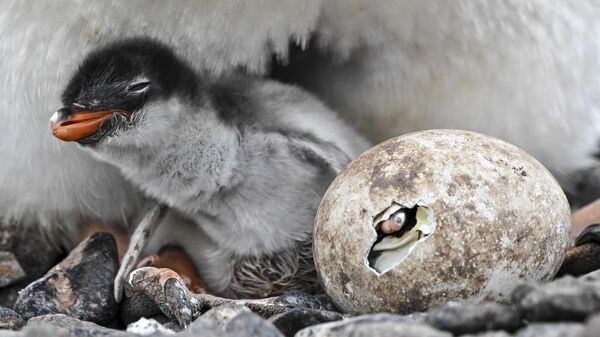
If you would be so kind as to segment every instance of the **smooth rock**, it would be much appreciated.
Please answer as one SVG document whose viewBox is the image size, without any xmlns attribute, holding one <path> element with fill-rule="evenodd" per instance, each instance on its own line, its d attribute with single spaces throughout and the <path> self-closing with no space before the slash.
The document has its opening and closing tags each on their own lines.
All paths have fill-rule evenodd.
<svg viewBox="0 0 600 337">
<path fill-rule="evenodd" d="M 228 336 L 234 337 L 284 337 L 275 326 L 256 314 L 249 312 L 244 312 L 237 315 L 226 324 L 224 329 Z"/>
<path fill-rule="evenodd" d="M 0 288 L 13 284 L 18 281 L 24 278 L 26 275 L 24 271 L 13 253 L 4 251 L 0 251 Z"/>
<path fill-rule="evenodd" d="M 81 243 L 61 262 L 49 271 L 45 276 L 29 285 L 19 293 L 19 297 L 15 305 L 15 310 L 21 314 L 25 319 L 42 315 L 60 313 L 83 320 L 102 324 L 111 322 L 116 316 L 118 309 L 112 293 L 113 283 L 117 269 L 117 252 L 115 242 L 112 236 L 107 233 L 96 233 Z"/>
<path fill-rule="evenodd" d="M 0 329 L 16 330 L 20 329 L 24 326 L 25 322 L 24 320 L 18 313 L 11 309 L 3 307 L 0 307 Z"/>
<path fill-rule="evenodd" d="M 319 301 L 323 309 L 325 310 L 337 312 L 341 312 L 341 311 L 329 297 L 324 293 L 321 294 L 311 295 L 308 296 L 312 296 Z"/>
<path fill-rule="evenodd" d="M 296 308 L 300 307 L 305 308 L 321 310 L 323 309 L 330 308 L 333 304 L 326 296 L 321 299 L 315 296 L 299 291 L 292 291 L 284 294 L 276 298 L 274 304 L 288 307 L 292 308 Z M 325 298 L 326 302 L 322 303 Z"/>
<path fill-rule="evenodd" d="M 0 288 L 0 306 L 13 307 L 18 295 L 18 291 L 45 274 L 48 270 L 58 262 L 63 252 L 55 245 L 48 242 L 40 227 L 32 226 L 25 226 L 7 225 L 0 222 L 0 251 L 7 251 L 13 253 L 26 274 L 24 278 L 9 286 Z"/>
<path fill-rule="evenodd" d="M 270 337 L 278 337 L 282 336 L 275 326 L 250 310 L 246 306 L 239 304 L 231 303 L 212 308 L 193 322 L 185 331 L 184 336 L 237 336 L 241 337 L 245 336 Z"/>
<path fill-rule="evenodd" d="M 489 331 L 504 330 L 512 333 L 524 325 L 519 309 L 515 306 L 492 303 L 478 304 L 451 304 L 431 310 L 424 318 L 424 322 L 431 326 L 441 330 L 449 331 L 456 335 Z"/>
<path fill-rule="evenodd" d="M 341 320 L 344 316 L 338 312 L 323 310 L 299 308 L 295 308 L 286 312 L 272 316 L 269 321 L 282 332 L 285 336 L 290 337 L 295 335 L 299 331 L 307 327 L 323 323 Z"/>
<path fill-rule="evenodd" d="M 132 323 L 127 326 L 127 332 L 143 336 L 154 335 L 158 334 L 169 335 L 175 335 L 176 333 L 175 331 L 166 327 L 157 321 L 153 319 L 142 318 L 136 322 Z"/>
<path fill-rule="evenodd" d="M 103 327 L 91 322 L 84 321 L 61 314 L 53 314 L 49 315 L 46 315 L 34 317 L 29 320 L 26 327 L 27 328 L 39 327 L 46 328 L 50 327 L 57 328 L 68 336 L 83 337 L 94 337 L 98 336 L 107 337 L 133 337 L 137 335 L 123 331 Z M 44 335 L 48 337 L 53 335 Z"/>
<path fill-rule="evenodd" d="M 196 319 L 187 329 L 191 331 L 201 333 L 205 331 L 218 329 L 222 331 L 229 322 L 234 318 L 243 313 L 251 313 L 252 311 L 243 304 L 229 303 L 223 305 L 217 306 L 209 310 Z"/>
<path fill-rule="evenodd" d="M 395 337 L 399 336 L 408 337 L 452 337 L 451 333 L 441 331 L 423 324 L 417 323 L 404 316 L 398 315 L 381 313 L 377 314 L 363 315 L 340 321 L 316 325 L 300 330 L 295 337 L 343 337 L 347 336 L 358 337 L 369 337 L 373 336 L 384 337 Z"/>
<path fill-rule="evenodd" d="M 583 325 L 575 323 L 558 323 L 554 324 L 531 324 L 524 328 L 518 331 L 515 335 L 515 337 L 579 337 L 583 331 Z"/>
<path fill-rule="evenodd" d="M 579 337 L 597 337 L 600 333 L 600 314 L 596 314 L 587 320 L 583 331 Z"/>
<path fill-rule="evenodd" d="M 511 337 L 512 335 L 504 331 L 487 331 L 489 332 L 484 332 L 476 334 L 471 334 L 463 335 L 460 337 Z"/>
<path fill-rule="evenodd" d="M 16 331 L 10 332 L 13 334 L 6 334 L 0 333 L 0 337 L 79 337 L 70 332 L 65 329 L 53 326 L 43 325 L 33 325 L 24 327 L 21 331 L 16 332 Z"/>
<path fill-rule="evenodd" d="M 526 320 L 531 321 L 544 321 L 548 322 L 557 321 L 582 321 L 592 314 L 600 311 L 600 282 L 590 281 L 589 275 L 587 280 L 583 278 L 577 279 L 570 276 L 566 276 L 544 285 L 530 284 L 523 284 L 517 287 L 513 293 L 513 303 L 520 307 Z"/>
<path fill-rule="evenodd" d="M 585 282 L 595 282 L 599 284 L 600 284 L 600 270 L 596 270 L 596 271 L 591 272 L 581 276 L 577 279 L 584 281 Z"/>
<path fill-rule="evenodd" d="M 271 316 L 268 321 L 286 336 L 292 336 L 298 331 L 308 326 L 341 319 L 342 315 L 336 312 L 319 309 L 306 308 L 310 305 L 314 307 L 321 308 L 321 304 L 311 301 L 306 301 L 306 297 L 303 301 L 289 301 L 290 298 L 299 298 L 294 296 L 289 297 L 281 299 L 279 302 L 282 306 L 285 302 L 288 306 L 294 304 L 299 305 L 282 313 Z M 202 315 L 193 322 L 187 330 L 201 334 L 209 333 L 217 330 L 222 331 L 225 326 L 232 320 L 241 314 L 253 312 L 245 305 L 236 303 L 229 303 L 214 307 Z"/>
</svg>

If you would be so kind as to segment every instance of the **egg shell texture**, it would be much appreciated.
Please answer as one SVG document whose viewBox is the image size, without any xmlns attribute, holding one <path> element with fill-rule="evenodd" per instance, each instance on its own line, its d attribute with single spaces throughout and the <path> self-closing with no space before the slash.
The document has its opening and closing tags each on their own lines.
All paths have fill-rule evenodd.
<svg viewBox="0 0 600 337">
<path fill-rule="evenodd" d="M 346 312 L 357 313 L 385 311 L 406 313 L 423 310 L 452 301 L 462 300 L 473 303 L 484 301 L 509 302 L 511 290 L 524 280 L 548 281 L 558 271 L 570 242 L 570 209 L 564 193 L 552 175 L 538 162 L 524 151 L 503 141 L 476 133 L 456 130 L 430 130 L 409 134 L 388 140 L 366 152 L 353 162 L 333 181 L 323 199 L 316 217 L 314 235 L 314 255 L 318 273 L 328 295 Z M 376 237 L 372 219 L 394 202 L 409 207 L 419 204 L 429 207 L 434 213 L 437 229 L 419 244 L 399 265 L 380 275 L 368 266 L 366 257 Z"/>
</svg>

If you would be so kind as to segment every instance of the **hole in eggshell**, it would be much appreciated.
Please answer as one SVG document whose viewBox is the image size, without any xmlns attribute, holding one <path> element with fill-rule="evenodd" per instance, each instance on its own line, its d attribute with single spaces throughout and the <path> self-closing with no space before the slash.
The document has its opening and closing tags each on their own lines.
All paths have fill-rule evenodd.
<svg viewBox="0 0 600 337">
<path fill-rule="evenodd" d="M 419 242 L 421 242 L 434 232 L 436 226 L 433 211 L 426 206 L 418 204 L 412 207 L 407 207 L 393 202 L 392 205 L 374 217 L 373 223 L 375 231 L 377 235 L 368 252 L 366 258 L 366 262 L 371 269 L 379 275 L 383 274 L 401 263 L 414 249 Z"/>
</svg>

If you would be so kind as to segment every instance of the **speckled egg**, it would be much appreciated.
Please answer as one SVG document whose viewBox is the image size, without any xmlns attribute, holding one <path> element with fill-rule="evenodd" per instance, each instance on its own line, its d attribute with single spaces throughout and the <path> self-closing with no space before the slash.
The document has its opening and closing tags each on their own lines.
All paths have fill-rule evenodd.
<svg viewBox="0 0 600 337">
<path fill-rule="evenodd" d="M 420 311 L 452 301 L 467 301 L 473 303 L 484 301 L 509 302 L 511 291 L 524 280 L 547 281 L 558 271 L 570 242 L 570 210 L 566 197 L 555 179 L 541 164 L 521 149 L 500 140 L 477 133 L 455 130 L 430 130 L 409 134 L 386 141 L 366 152 L 353 162 L 336 178 L 328 189 L 318 210 L 314 231 L 314 256 L 319 276 L 327 293 L 338 306 L 346 312 L 359 313 L 385 311 L 403 313 Z"/>
</svg>

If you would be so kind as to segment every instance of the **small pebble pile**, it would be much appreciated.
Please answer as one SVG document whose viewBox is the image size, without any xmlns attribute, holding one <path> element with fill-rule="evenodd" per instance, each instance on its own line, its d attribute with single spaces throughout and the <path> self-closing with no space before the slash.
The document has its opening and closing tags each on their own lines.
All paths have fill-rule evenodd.
<svg viewBox="0 0 600 337">
<path fill-rule="evenodd" d="M 534 336 L 600 336 L 600 270 L 591 272 L 580 261 L 597 261 L 599 249 L 585 249 L 587 256 L 571 256 L 569 263 L 588 273 L 580 276 L 565 275 L 545 284 L 522 283 L 511 295 L 512 305 L 486 303 L 482 304 L 452 303 L 427 311 L 401 315 L 384 313 L 353 316 L 340 313 L 325 295 L 316 296 L 295 292 L 272 298 L 257 300 L 232 300 L 204 294 L 195 294 L 176 286 L 160 289 L 154 268 L 146 267 L 133 272 L 125 288 L 125 300 L 119 305 L 113 300 L 112 287 L 117 268 L 117 254 L 115 242 L 111 235 L 104 233 L 94 234 L 78 246 L 64 259 L 50 268 L 59 255 L 49 250 L 43 255 L 38 254 L 46 248 L 32 249 L 17 248 L 18 243 L 43 242 L 30 233 L 0 229 L 3 239 L 0 245 L 0 336 L 30 337 L 45 336 L 85 337 L 90 336 L 123 337 L 148 336 L 207 336 L 266 337 L 295 336 L 299 337 L 368 336 L 446 337 L 455 336 L 519 337 Z M 600 232 L 596 227 L 589 227 L 580 243 L 587 245 L 599 245 L 595 233 Z M 40 271 L 43 267 L 50 270 L 40 277 Z"/>
</svg>

